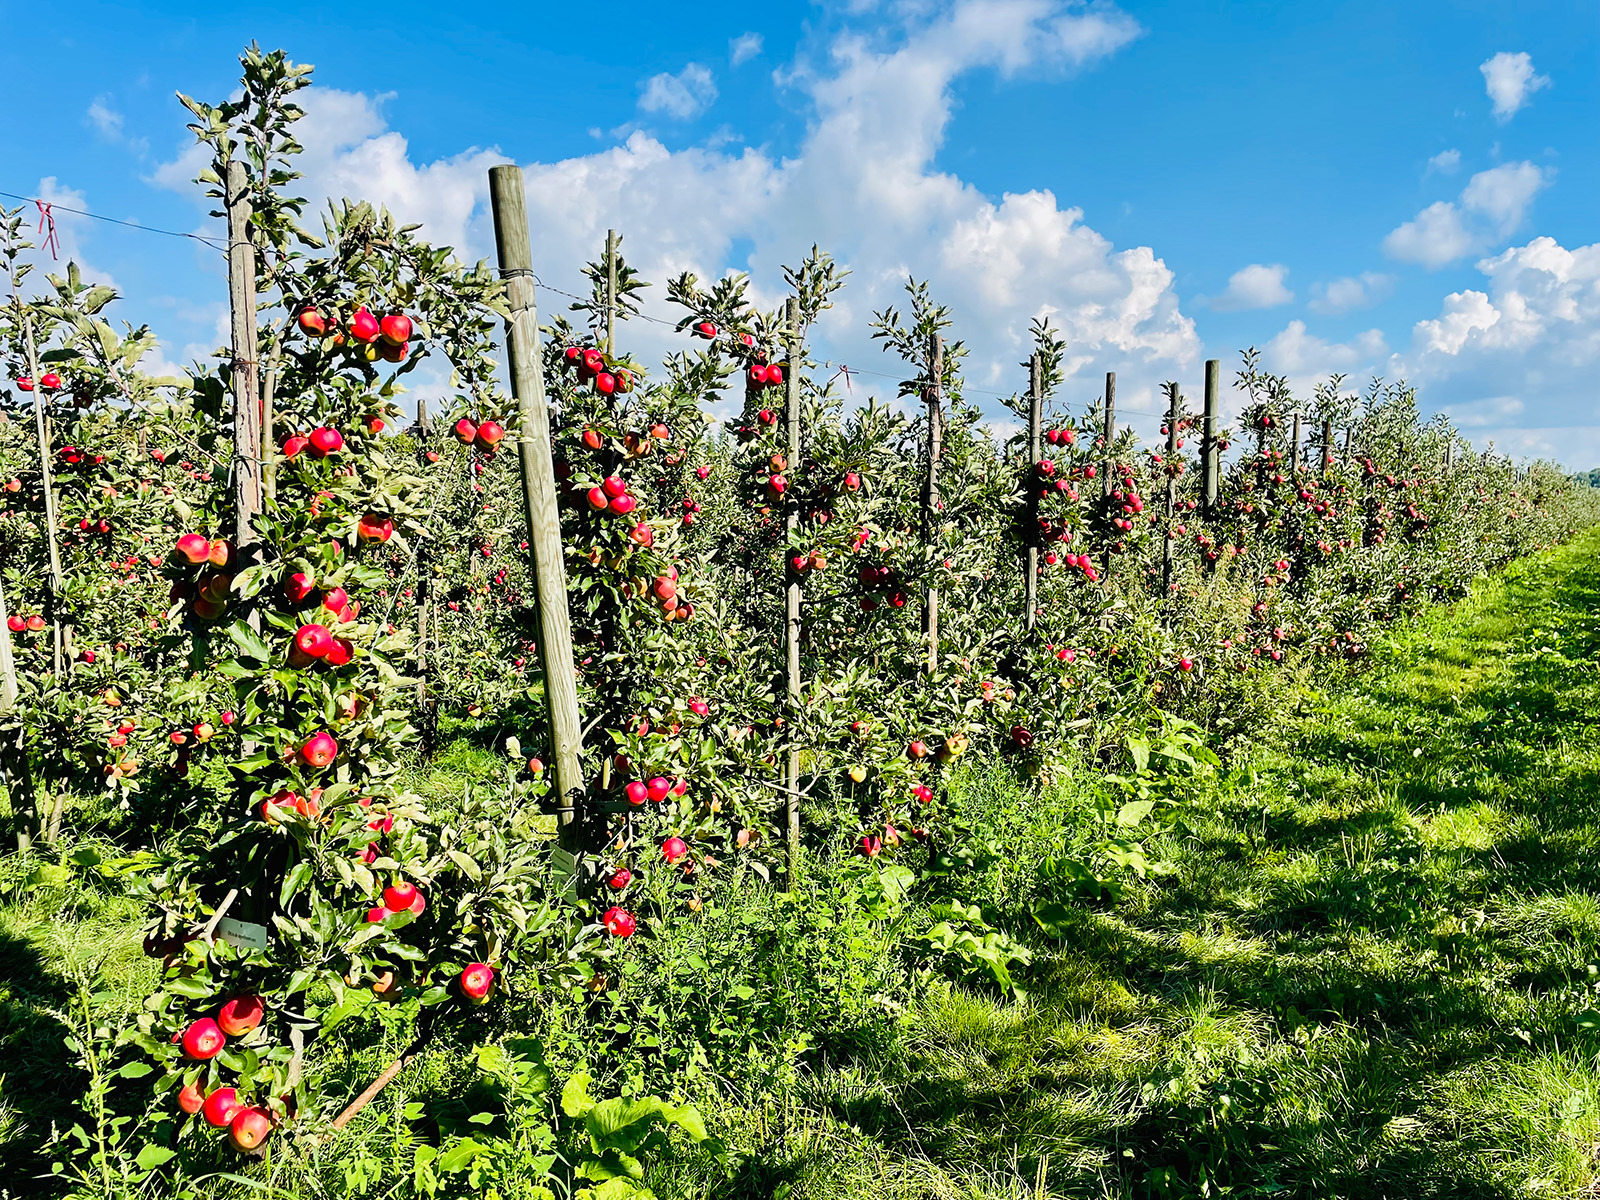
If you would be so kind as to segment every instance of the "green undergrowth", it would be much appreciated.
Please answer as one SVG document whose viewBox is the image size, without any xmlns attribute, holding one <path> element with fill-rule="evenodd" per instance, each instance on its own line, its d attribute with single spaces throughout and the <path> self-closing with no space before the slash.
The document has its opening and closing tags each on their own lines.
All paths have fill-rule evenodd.
<svg viewBox="0 0 1600 1200">
<path fill-rule="evenodd" d="M 660 1200 L 1121 1197 L 1571 1197 L 1600 1188 L 1600 640 L 1600 534 L 1593 533 L 1477 584 L 1467 599 L 1392 632 L 1357 673 L 1296 688 L 1280 724 L 1146 848 L 1158 869 L 1064 903 L 1039 880 L 1042 860 L 1082 856 L 1101 779 L 1085 768 L 1040 789 L 1000 769 L 969 765 L 954 777 L 952 803 L 982 850 L 900 897 L 840 844 L 820 847 L 791 899 L 753 877 L 709 898 L 701 913 L 650 927 L 606 995 L 514 1014 L 496 1036 L 535 1035 L 557 1079 L 587 1066 L 599 1095 L 657 1093 L 696 1104 L 714 1140 L 658 1157 L 647 1181 Z M 85 1078 L 65 1061 L 60 1040 L 81 1026 L 126 1021 L 155 977 L 136 940 L 142 915 L 109 870 L 65 870 L 13 855 L 0 863 L 0 1192 L 29 1193 L 51 1122 L 69 1123 Z M 419 1195 L 418 1149 L 441 1141 L 484 1080 L 467 1046 L 432 1045 L 338 1139 L 296 1149 L 271 1184 L 274 1196 Z M 449 730 L 439 759 L 407 781 L 441 803 L 497 772 L 497 731 Z M 353 1095 L 405 1046 L 403 1028 L 330 1045 L 316 1064 L 327 1095 Z M 436 1195 L 537 1196 L 511 1169 L 487 1182 L 449 1176 Z M 503 1120 L 545 1120 L 533 1102 Z M 972 936 L 957 953 L 940 930 Z"/>
</svg>

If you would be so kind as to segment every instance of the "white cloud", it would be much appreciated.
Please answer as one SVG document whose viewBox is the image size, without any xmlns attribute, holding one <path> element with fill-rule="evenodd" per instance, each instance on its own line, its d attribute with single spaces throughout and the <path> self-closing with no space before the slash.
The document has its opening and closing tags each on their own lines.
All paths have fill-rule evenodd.
<svg viewBox="0 0 1600 1200">
<path fill-rule="evenodd" d="M 1572 467 L 1586 469 L 1600 460 L 1600 299 L 1600 243 L 1569 250 L 1546 236 L 1476 263 L 1486 282 L 1484 289 L 1466 289 L 1446 295 L 1436 317 L 1416 322 L 1409 349 L 1393 357 L 1389 374 L 1405 376 L 1423 387 L 1423 393 L 1450 396 L 1449 408 L 1482 429 L 1482 440 L 1492 438 L 1505 449 L 1551 457 Z"/>
<path fill-rule="evenodd" d="M 1158 383 L 1195 367 L 1201 352 L 1192 322 L 1180 309 L 1171 271 L 1149 247 L 1117 248 L 1047 190 L 992 197 L 934 165 L 952 115 L 957 79 L 973 71 L 1059 73 L 1101 60 L 1140 34 L 1137 23 L 1109 5 L 1083 8 L 1066 0 L 967 0 L 934 16 L 914 18 L 892 45 L 843 34 L 819 58 L 795 64 L 783 81 L 809 99 L 812 112 L 805 137 L 790 158 L 709 143 L 673 151 L 643 130 L 592 154 L 524 166 L 539 275 L 552 286 L 580 292 L 579 267 L 596 254 L 607 227 L 623 231 L 626 258 L 658 285 L 646 293 L 646 312 L 674 318 L 661 298 L 662 282 L 684 269 L 714 279 L 732 264 L 751 267 L 757 301 L 771 307 L 780 299 L 780 264 L 797 262 L 815 241 L 853 271 L 847 287 L 815 333 L 818 356 L 899 378 L 895 367 L 866 335 L 871 311 L 901 301 L 907 273 L 930 279 L 936 296 L 953 306 L 957 335 L 973 348 L 967 375 L 972 389 L 1016 390 L 1031 317 L 1050 314 L 1074 350 L 1067 399 L 1076 404 L 1098 395 L 1101 372 L 1116 369 L 1126 407 L 1155 409 Z M 367 196 L 473 258 L 493 252 L 485 203 L 487 167 L 503 159 L 494 150 L 473 150 L 428 163 L 412 162 L 404 137 L 386 128 L 377 99 L 316 87 L 305 93 L 303 194 Z M 647 363 L 683 342 L 662 326 L 632 321 L 624 343 Z M 855 379 L 856 397 L 893 389 L 878 375 Z M 164 167 L 165 176 L 190 178 L 200 163 Z M 564 310 L 566 299 L 545 292 L 540 302 Z"/>
<path fill-rule="evenodd" d="M 691 119 L 703 113 L 717 98 L 718 93 L 712 74 L 708 68 L 691 61 L 678 74 L 660 73 L 651 77 L 641 85 L 640 110 L 647 112 L 659 112 L 679 120 Z"/>
<path fill-rule="evenodd" d="M 1337 315 L 1369 307 L 1386 297 L 1393 287 L 1395 277 L 1377 272 L 1364 272 L 1359 276 L 1349 276 L 1313 285 L 1313 297 L 1307 306 L 1311 311 L 1320 315 Z"/>
<path fill-rule="evenodd" d="M 1452 148 L 1441 152 L 1429 158 L 1428 165 L 1430 170 L 1445 175 L 1454 174 L 1459 168 L 1461 160 L 1461 152 L 1457 149 Z"/>
<path fill-rule="evenodd" d="M 1382 363 L 1388 347 L 1380 330 L 1370 329 L 1357 335 L 1348 342 L 1330 342 L 1310 333 L 1305 322 L 1295 319 L 1263 347 L 1263 361 L 1271 371 L 1289 375 L 1296 395 L 1309 395 L 1314 381 L 1334 372 L 1361 374 Z"/>
<path fill-rule="evenodd" d="M 86 281 L 117 287 L 113 276 L 88 261 L 85 254 L 85 233 L 91 228 L 90 219 L 80 214 L 84 211 L 92 211 L 84 192 L 61 185 L 54 176 L 41 178 L 33 195 L 49 209 L 48 217 L 33 205 L 24 214 L 24 235 L 35 247 L 23 253 L 23 260 L 33 265 L 34 273 L 29 285 L 36 294 L 48 290 L 45 274 L 64 274 L 68 261 L 77 263 Z M 54 236 L 54 254 L 47 244 L 53 222 Z M 64 211 L 68 208 L 81 210 L 77 213 Z"/>
<path fill-rule="evenodd" d="M 1551 85 L 1549 77 L 1536 74 L 1528 53 L 1499 52 L 1480 65 L 1480 70 L 1484 77 L 1487 95 L 1492 100 L 1494 117 L 1501 123 L 1509 121 L 1527 102 L 1532 93 Z"/>
<path fill-rule="evenodd" d="M 731 65 L 738 66 L 761 53 L 764 45 L 762 34 L 752 32 L 747 32 L 731 40 L 729 44 L 729 57 Z"/>
<path fill-rule="evenodd" d="M 1280 306 L 1293 301 L 1294 293 L 1284 284 L 1289 269 L 1281 264 L 1251 264 L 1233 273 L 1223 293 L 1206 301 L 1213 310 L 1224 311 L 1254 310 Z"/>
<path fill-rule="evenodd" d="M 1401 224 L 1384 239 L 1383 248 L 1391 258 L 1437 268 L 1484 250 L 1513 233 L 1521 225 L 1534 198 L 1550 181 L 1552 173 L 1527 161 L 1508 163 L 1473 175 L 1457 202 L 1438 201 L 1425 208 L 1412 220 Z"/>
<path fill-rule="evenodd" d="M 148 150 L 148 144 L 144 138 L 131 138 L 125 133 L 125 117 L 112 106 L 110 97 L 101 94 L 91 102 L 85 114 L 85 119 L 104 140 L 125 145 L 141 154 Z"/>
</svg>

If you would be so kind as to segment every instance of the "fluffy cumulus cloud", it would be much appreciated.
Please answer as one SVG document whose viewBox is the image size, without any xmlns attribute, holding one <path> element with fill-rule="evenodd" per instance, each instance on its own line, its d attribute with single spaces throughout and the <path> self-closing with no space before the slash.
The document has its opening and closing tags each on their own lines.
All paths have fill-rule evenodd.
<svg viewBox="0 0 1600 1200">
<path fill-rule="evenodd" d="M 1550 237 L 1541 237 L 1476 263 L 1486 282 L 1483 289 L 1466 289 L 1446 295 L 1437 316 L 1415 323 L 1410 347 L 1393 360 L 1392 371 L 1450 398 L 1451 411 L 1474 423 L 1477 440 L 1495 439 L 1504 450 L 1548 456 L 1583 470 L 1600 462 L 1600 429 L 1596 425 L 1600 372 L 1600 243 L 1568 250 Z"/>
<path fill-rule="evenodd" d="M 721 142 L 672 150 L 641 129 L 595 154 L 524 166 L 536 260 L 547 284 L 578 292 L 580 264 L 596 255 L 607 227 L 623 231 L 626 258 L 658 285 L 646 294 L 646 312 L 666 319 L 678 315 L 661 302 L 661 283 L 683 270 L 711 279 L 731 269 L 751 271 L 757 301 L 772 306 L 780 297 L 782 264 L 797 262 L 817 242 L 852 272 L 846 288 L 815 334 L 819 356 L 898 378 L 898 370 L 866 336 L 871 311 L 901 302 L 907 275 L 930 279 L 935 295 L 953 308 L 957 334 L 973 348 L 967 375 L 973 388 L 1008 393 L 1019 388 L 1030 318 L 1049 315 L 1073 349 L 1066 399 L 1087 403 L 1098 394 L 1103 371 L 1116 370 L 1128 409 L 1154 409 L 1159 381 L 1194 373 L 1201 351 L 1192 322 L 1180 309 L 1171 271 L 1150 247 L 1119 248 L 1085 223 L 1083 212 L 1041 189 L 993 197 L 934 165 L 952 115 L 956 82 L 968 73 L 1059 75 L 1100 62 L 1140 35 L 1138 23 L 1114 7 L 1055 0 L 966 0 L 931 16 L 918 9 L 892 35 L 841 33 L 817 59 L 797 61 L 780 78 L 810 103 L 806 136 L 789 158 Z M 427 164 L 412 161 L 403 135 L 386 127 L 380 100 L 318 87 L 307 92 L 303 166 L 307 195 L 361 195 L 382 204 L 473 258 L 493 253 L 486 208 L 486 168 L 504 159 L 495 150 L 471 149 Z M 625 337 L 646 361 L 682 344 L 665 326 L 633 321 Z M 191 177 L 199 163 L 181 160 L 162 170 L 174 180 Z M 856 396 L 893 386 L 869 375 L 854 383 Z M 661 83 L 659 110 L 677 116 L 672 87 Z M 682 72 L 672 77 L 697 104 L 695 87 Z M 567 301 L 546 291 L 546 309 Z"/>
<path fill-rule="evenodd" d="M 1280 306 L 1293 301 L 1294 293 L 1285 285 L 1289 269 L 1281 264 L 1251 264 L 1233 273 L 1224 292 L 1208 301 L 1211 308 L 1220 311 L 1238 311 L 1262 309 Z"/>
<path fill-rule="evenodd" d="M 746 32 L 731 40 L 729 44 L 729 57 L 731 65 L 737 66 L 759 55 L 763 48 L 763 35 L 753 32 Z"/>
<path fill-rule="evenodd" d="M 1479 66 L 1485 81 L 1486 92 L 1492 103 L 1494 117 L 1502 123 L 1509 121 L 1527 103 L 1534 92 L 1550 86 L 1550 79 L 1535 72 L 1530 55 L 1524 52 L 1519 53 L 1501 52 L 1494 55 Z"/>
<path fill-rule="evenodd" d="M 678 120 L 689 120 L 705 112 L 717 98 L 718 93 L 711 71 L 705 66 L 691 62 L 676 74 L 660 73 L 651 77 L 642 84 L 639 106 L 643 112 L 660 113 Z"/>
<path fill-rule="evenodd" d="M 1459 169 L 1461 161 L 1461 154 L 1459 150 L 1452 148 L 1431 156 L 1428 161 L 1429 169 L 1440 174 L 1453 174 Z"/>
<path fill-rule="evenodd" d="M 1457 201 L 1437 201 L 1391 232 L 1384 240 L 1383 249 L 1392 258 L 1436 269 L 1482 251 L 1510 236 L 1521 226 L 1536 195 L 1551 181 L 1552 173 L 1527 161 L 1508 163 L 1473 175 Z"/>
</svg>

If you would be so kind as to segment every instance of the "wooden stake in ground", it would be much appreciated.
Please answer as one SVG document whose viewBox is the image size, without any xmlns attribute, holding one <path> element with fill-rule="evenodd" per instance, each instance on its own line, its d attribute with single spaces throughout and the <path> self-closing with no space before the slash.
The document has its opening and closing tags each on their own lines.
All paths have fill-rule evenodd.
<svg viewBox="0 0 1600 1200">
<path fill-rule="evenodd" d="M 800 657 L 802 592 L 799 573 L 790 564 L 786 594 L 787 695 L 790 709 L 790 745 L 786 767 L 787 889 L 793 889 L 801 851 L 799 799 L 800 754 L 798 746 L 792 739 L 798 723 L 801 685 Z M 799 371 L 801 356 L 801 333 L 798 298 L 789 298 L 786 307 L 788 369 L 786 379 L 786 454 L 791 470 L 798 470 L 803 450 L 801 436 L 801 389 Z M 799 524 L 799 512 L 795 489 L 789 488 L 785 495 L 785 521 L 792 553 Z"/>
<path fill-rule="evenodd" d="M 1181 406 L 1179 386 L 1176 382 L 1167 383 L 1168 403 L 1166 418 L 1167 439 L 1164 463 L 1166 478 L 1164 497 L 1164 523 L 1162 553 L 1162 603 L 1171 595 L 1173 567 L 1173 539 L 1172 528 L 1176 512 L 1177 482 L 1173 469 L 1178 451 L 1179 432 L 1178 425 L 1181 413 Z"/>
<path fill-rule="evenodd" d="M 252 563 L 256 557 L 250 549 L 256 541 L 253 520 L 261 510 L 263 499 L 262 443 L 263 427 L 258 367 L 256 264 L 249 223 L 252 209 L 247 171 L 244 163 L 234 159 L 228 163 L 225 192 L 228 235 L 229 294 L 231 317 L 231 377 L 233 400 L 234 444 L 233 462 L 235 519 L 234 540 L 242 563 Z"/>
<path fill-rule="evenodd" d="M 1297 411 L 1292 414 L 1292 430 L 1290 471 L 1291 477 L 1299 476 L 1301 468 L 1302 414 Z"/>
<path fill-rule="evenodd" d="M 1040 354 L 1035 352 L 1029 361 L 1029 459 L 1026 475 L 1028 494 L 1024 518 L 1027 522 L 1025 566 L 1025 628 L 1031 633 L 1037 625 L 1037 596 L 1040 552 L 1039 513 L 1038 495 L 1040 484 L 1036 468 L 1042 457 L 1042 362 Z"/>
<path fill-rule="evenodd" d="M 576 850 L 579 842 L 578 814 L 585 790 L 581 769 L 582 733 L 577 694 L 548 410 L 543 378 L 523 175 L 519 167 L 509 165 L 490 168 L 490 190 L 500 271 L 505 280 L 510 313 L 507 324 L 507 356 L 512 391 L 519 401 L 520 423 L 518 438 L 530 548 L 537 588 L 541 635 L 538 650 L 545 674 L 545 691 L 559 800 L 559 833 L 566 849 Z"/>
<path fill-rule="evenodd" d="M 1101 484 L 1102 500 L 1108 502 L 1113 489 L 1112 480 L 1114 460 L 1112 448 L 1115 434 L 1115 402 L 1116 380 L 1115 372 L 1107 372 L 1102 413 L 1102 441 L 1104 453 L 1101 469 Z M 1102 555 L 1102 572 L 1109 575 L 1113 544 L 1108 540 Z"/>
<path fill-rule="evenodd" d="M 1325 418 L 1322 425 L 1321 440 L 1321 452 L 1322 458 L 1319 475 L 1326 477 L 1333 463 L 1333 424 L 1331 418 Z"/>
<path fill-rule="evenodd" d="M 934 563 L 936 538 L 941 523 L 939 512 L 941 504 L 938 492 L 938 468 L 941 451 L 943 344 L 941 334 L 930 334 L 928 358 L 930 366 L 930 381 L 926 396 L 928 429 L 927 434 L 923 533 L 925 546 L 929 555 L 929 581 L 926 592 L 924 629 L 928 645 L 927 656 L 927 670 L 930 675 L 936 673 L 938 666 L 938 587 L 932 581 L 938 568 Z"/>
<path fill-rule="evenodd" d="M 1202 511 L 1208 517 L 1214 514 L 1218 498 L 1220 470 L 1220 445 L 1217 433 L 1220 422 L 1220 360 L 1206 360 L 1204 372 L 1204 413 L 1200 455 Z"/>
<path fill-rule="evenodd" d="M 11 808 L 16 817 L 18 852 L 27 851 L 32 844 L 33 832 L 39 821 L 31 774 L 28 768 L 23 730 L 20 725 L 11 732 L 0 730 L 0 771 L 4 772 Z M 0 724 L 8 723 L 16 709 L 20 691 L 17 676 L 11 636 L 7 626 L 9 615 L 2 580 L 0 580 Z"/>
</svg>

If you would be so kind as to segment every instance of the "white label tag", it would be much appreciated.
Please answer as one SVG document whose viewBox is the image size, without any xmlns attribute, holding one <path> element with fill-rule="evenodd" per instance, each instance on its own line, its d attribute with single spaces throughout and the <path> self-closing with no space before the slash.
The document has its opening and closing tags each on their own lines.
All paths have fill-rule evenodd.
<svg viewBox="0 0 1600 1200">
<path fill-rule="evenodd" d="M 219 921 L 215 932 L 218 938 L 240 949 L 255 950 L 266 950 L 269 945 L 269 931 L 266 926 L 225 917 Z"/>
</svg>

